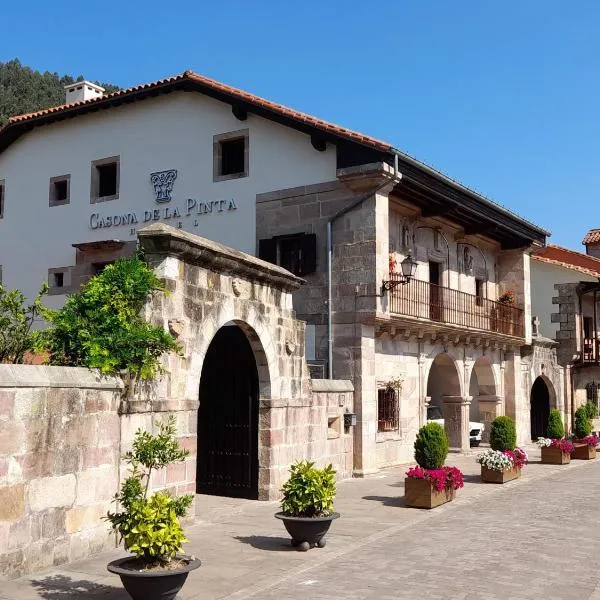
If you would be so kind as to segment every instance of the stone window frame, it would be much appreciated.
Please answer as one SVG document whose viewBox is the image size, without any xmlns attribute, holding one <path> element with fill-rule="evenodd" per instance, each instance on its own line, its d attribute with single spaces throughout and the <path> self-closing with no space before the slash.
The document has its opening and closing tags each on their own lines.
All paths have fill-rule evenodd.
<svg viewBox="0 0 600 600">
<path fill-rule="evenodd" d="M 90 203 L 92 204 L 109 201 L 116 200 L 119 198 L 120 186 L 120 155 L 113 156 L 91 161 L 91 174 L 90 197 Z M 97 167 L 106 165 L 116 163 L 116 194 L 108 196 L 98 196 L 99 179 Z"/>
<path fill-rule="evenodd" d="M 69 267 L 62 267 L 58 268 L 48 268 L 48 296 L 57 295 L 64 295 L 68 293 L 71 287 L 70 275 L 71 271 Z M 59 287 L 54 284 L 53 276 L 57 274 L 63 274 L 63 285 Z"/>
<path fill-rule="evenodd" d="M 49 207 L 61 206 L 62 205 L 70 204 L 70 183 L 71 177 L 70 173 L 65 175 L 50 177 L 49 186 Z M 66 199 L 62 200 L 56 200 L 55 195 L 55 183 L 61 182 L 66 180 L 67 184 L 67 194 Z"/>
<path fill-rule="evenodd" d="M 5 179 L 0 179 L 0 219 L 4 219 L 5 204 L 6 188 Z"/>
<path fill-rule="evenodd" d="M 397 428 L 390 430 L 379 430 L 379 391 L 385 389 L 389 386 L 387 381 L 377 381 L 375 393 L 376 411 L 376 442 L 396 441 L 400 441 L 403 439 L 401 425 L 401 389 L 393 388 L 396 395 L 397 411 Z"/>
<path fill-rule="evenodd" d="M 218 182 L 236 179 L 244 178 L 249 176 L 249 129 L 243 129 L 221 134 L 213 135 L 213 182 Z M 222 164 L 221 147 L 221 143 L 225 141 L 235 140 L 236 139 L 244 139 L 244 171 L 237 173 L 225 175 L 220 174 Z"/>
</svg>

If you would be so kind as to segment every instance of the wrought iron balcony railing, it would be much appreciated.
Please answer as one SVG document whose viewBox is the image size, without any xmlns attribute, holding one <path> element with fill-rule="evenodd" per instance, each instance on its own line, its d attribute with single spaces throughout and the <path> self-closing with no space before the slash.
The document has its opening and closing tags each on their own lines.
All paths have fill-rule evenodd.
<svg viewBox="0 0 600 600">
<path fill-rule="evenodd" d="M 389 309 L 391 313 L 424 319 L 452 325 L 518 337 L 524 337 L 524 321 L 523 310 L 512 305 L 491 300 L 460 291 L 436 285 L 422 280 L 412 279 L 408 284 L 395 286 L 389 293 Z M 390 274 L 390 281 L 402 277 L 396 274 Z"/>
</svg>

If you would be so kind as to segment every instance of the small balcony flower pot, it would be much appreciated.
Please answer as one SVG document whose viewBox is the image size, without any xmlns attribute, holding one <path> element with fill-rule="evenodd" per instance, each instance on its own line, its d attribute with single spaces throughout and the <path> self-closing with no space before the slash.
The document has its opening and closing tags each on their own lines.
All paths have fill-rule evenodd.
<svg viewBox="0 0 600 600">
<path fill-rule="evenodd" d="M 108 571 L 120 576 L 123 586 L 133 600 L 174 600 L 184 584 L 190 571 L 197 569 L 201 564 L 200 560 L 193 557 L 183 557 L 174 560 L 172 569 L 167 568 L 151 570 L 146 570 L 140 560 L 132 556 L 111 561 L 107 567 Z"/>
<path fill-rule="evenodd" d="M 316 547 L 323 548 L 326 544 L 325 536 L 331 525 L 332 521 L 340 517 L 340 513 L 334 512 L 328 516 L 311 518 L 309 517 L 294 517 L 285 515 L 282 511 L 275 514 L 275 518 L 282 520 L 287 531 L 291 537 L 291 542 L 292 546 L 297 547 L 299 551 L 304 551 Z"/>
<path fill-rule="evenodd" d="M 571 455 L 571 459 L 582 460 L 591 460 L 596 458 L 596 448 L 587 444 L 583 443 L 579 443 L 575 442 L 574 447 L 573 453 Z"/>
<path fill-rule="evenodd" d="M 562 451 L 559 447 L 552 446 L 541 447 L 541 462 L 545 464 L 569 464 L 571 460 L 571 456 L 570 453 Z"/>
<path fill-rule="evenodd" d="M 456 490 L 452 488 L 440 491 L 435 490 L 430 481 L 426 479 L 420 479 L 413 477 L 405 477 L 405 507 L 432 509 L 455 499 L 456 495 Z"/>
<path fill-rule="evenodd" d="M 501 471 L 489 469 L 489 468 L 482 466 L 481 469 L 481 477 L 483 482 L 501 484 L 514 480 L 521 477 L 521 468 L 515 467 Z"/>
</svg>

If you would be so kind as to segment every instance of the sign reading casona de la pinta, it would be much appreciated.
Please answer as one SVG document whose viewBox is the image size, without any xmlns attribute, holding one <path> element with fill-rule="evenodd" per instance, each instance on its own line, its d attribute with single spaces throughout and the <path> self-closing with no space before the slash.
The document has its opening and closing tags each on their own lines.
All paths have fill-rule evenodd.
<svg viewBox="0 0 600 600">
<path fill-rule="evenodd" d="M 182 228 L 184 219 L 194 218 L 194 227 L 200 225 L 197 217 L 228 212 L 238 210 L 234 199 L 206 201 L 202 201 L 192 198 L 188 198 L 185 203 L 185 207 L 179 206 L 166 206 L 140 211 L 130 211 L 119 213 L 91 213 L 89 221 L 89 225 L 92 230 L 125 226 L 133 226 L 154 221 L 172 221 L 177 220 L 176 226 Z M 171 170 L 152 173 L 150 177 L 151 183 L 154 188 L 156 202 L 161 204 L 171 202 L 171 194 L 177 175 L 177 170 Z M 132 227 L 130 234 L 135 234 L 135 227 Z"/>
</svg>

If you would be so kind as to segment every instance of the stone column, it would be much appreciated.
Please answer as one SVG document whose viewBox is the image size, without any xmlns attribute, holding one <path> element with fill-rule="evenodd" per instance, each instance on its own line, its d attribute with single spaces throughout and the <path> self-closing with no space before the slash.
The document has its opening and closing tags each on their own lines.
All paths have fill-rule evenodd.
<svg viewBox="0 0 600 600">
<path fill-rule="evenodd" d="M 471 396 L 450 396 L 446 395 L 442 396 L 445 427 L 449 440 L 449 444 L 451 449 L 464 452 L 468 451 L 470 447 L 469 436 L 469 419 Z"/>
<path fill-rule="evenodd" d="M 425 396 L 421 405 L 420 423 L 420 427 L 426 424 L 427 422 L 427 411 L 431 401 L 431 397 L 429 396 Z"/>
<path fill-rule="evenodd" d="M 480 417 L 481 422 L 483 422 L 485 427 L 482 436 L 482 442 L 489 443 L 490 432 L 491 428 L 491 422 L 498 416 L 502 415 L 503 409 L 502 405 L 503 401 L 500 396 L 492 395 L 480 395 L 478 398 Z"/>
</svg>

